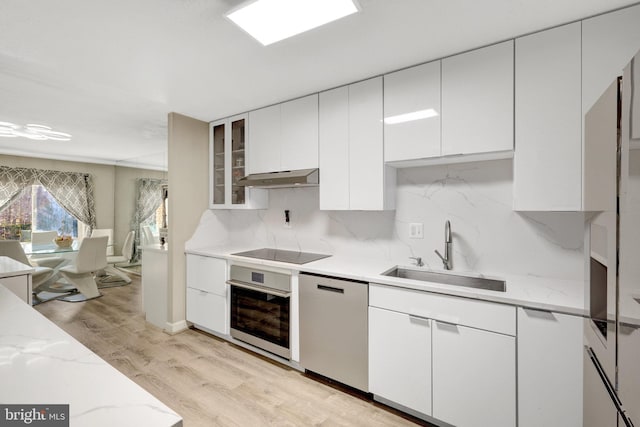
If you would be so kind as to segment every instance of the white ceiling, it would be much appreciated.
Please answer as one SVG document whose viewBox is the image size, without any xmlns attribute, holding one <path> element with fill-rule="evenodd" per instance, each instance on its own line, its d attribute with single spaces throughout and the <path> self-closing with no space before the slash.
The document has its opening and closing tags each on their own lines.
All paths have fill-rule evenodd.
<svg viewBox="0 0 640 427">
<path fill-rule="evenodd" d="M 0 120 L 19 124 L 40 123 L 73 135 L 72 142 L 33 141 L 22 138 L 0 138 L 0 153 L 160 168 L 166 168 L 167 114 L 172 111 L 208 121 L 322 90 L 589 16 L 638 2 L 637 0 L 359 0 L 362 12 L 265 48 L 222 16 L 243 0 L 113 0 L 100 2 L 81 0 L 1 0 L 0 5 Z"/>
</svg>

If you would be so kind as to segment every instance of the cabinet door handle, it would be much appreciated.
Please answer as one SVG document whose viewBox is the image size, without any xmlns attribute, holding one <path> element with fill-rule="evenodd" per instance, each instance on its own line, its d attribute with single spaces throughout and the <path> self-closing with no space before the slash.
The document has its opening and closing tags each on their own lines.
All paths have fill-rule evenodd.
<svg viewBox="0 0 640 427">
<path fill-rule="evenodd" d="M 337 293 L 344 294 L 344 289 L 340 288 L 332 287 L 324 285 L 318 284 L 317 285 L 317 289 L 319 290 L 332 292 Z"/>
<path fill-rule="evenodd" d="M 455 326 L 459 326 L 459 319 L 455 318 L 456 317 L 440 316 L 440 315 L 433 319 L 441 323 Z"/>
<path fill-rule="evenodd" d="M 431 320 L 432 318 L 432 316 L 431 315 L 426 313 L 422 315 L 413 314 L 409 313 L 409 317 L 418 320 Z"/>
</svg>

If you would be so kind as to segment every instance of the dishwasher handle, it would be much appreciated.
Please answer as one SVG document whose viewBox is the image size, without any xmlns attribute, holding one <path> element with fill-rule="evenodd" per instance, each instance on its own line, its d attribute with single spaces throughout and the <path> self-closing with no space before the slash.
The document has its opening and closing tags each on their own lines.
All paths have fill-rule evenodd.
<svg viewBox="0 0 640 427">
<path fill-rule="evenodd" d="M 337 293 L 344 294 L 344 289 L 342 288 L 333 287 L 319 284 L 317 284 L 317 289 L 319 290 Z"/>
</svg>

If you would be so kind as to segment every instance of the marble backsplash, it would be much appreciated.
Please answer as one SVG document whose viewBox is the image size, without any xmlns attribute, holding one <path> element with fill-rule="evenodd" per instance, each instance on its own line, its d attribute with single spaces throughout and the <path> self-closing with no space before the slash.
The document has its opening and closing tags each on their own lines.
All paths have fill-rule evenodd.
<svg viewBox="0 0 640 427">
<path fill-rule="evenodd" d="M 409 265 L 411 256 L 421 256 L 428 268 L 442 269 L 442 263 L 433 250 L 444 250 L 444 222 L 450 219 L 453 239 L 453 270 L 493 274 L 505 273 L 580 280 L 584 277 L 583 250 L 585 215 L 581 213 L 512 212 L 513 162 L 509 160 L 502 160 L 402 169 L 398 169 L 396 201 L 396 210 L 384 212 L 340 211 L 319 211 L 319 188 L 269 189 L 269 209 L 256 211 L 228 210 L 205 211 L 198 229 L 187 245 L 187 249 L 221 245 L 246 246 L 251 248 L 272 247 L 347 256 L 374 257 L 386 263 L 381 268 L 397 264 Z M 424 238 L 409 239 L 409 223 L 424 223 Z M 284 228 L 284 209 L 290 210 L 292 228 Z"/>
</svg>

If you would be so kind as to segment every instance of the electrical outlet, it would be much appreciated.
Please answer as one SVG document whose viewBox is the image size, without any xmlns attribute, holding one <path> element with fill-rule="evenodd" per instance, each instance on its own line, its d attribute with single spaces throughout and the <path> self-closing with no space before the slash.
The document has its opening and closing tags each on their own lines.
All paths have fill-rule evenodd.
<svg viewBox="0 0 640 427">
<path fill-rule="evenodd" d="M 416 239 L 422 239 L 423 237 L 423 224 L 421 223 L 410 223 L 409 226 L 409 238 Z"/>
</svg>

